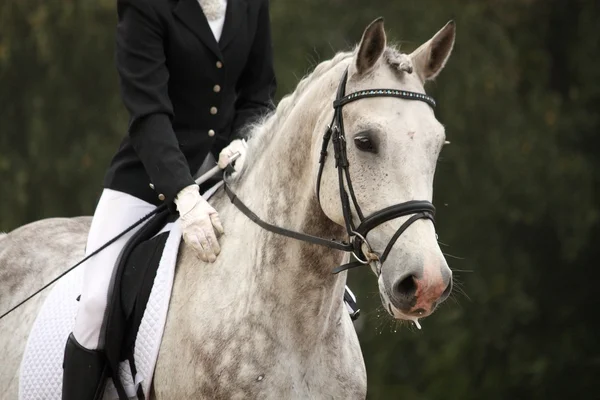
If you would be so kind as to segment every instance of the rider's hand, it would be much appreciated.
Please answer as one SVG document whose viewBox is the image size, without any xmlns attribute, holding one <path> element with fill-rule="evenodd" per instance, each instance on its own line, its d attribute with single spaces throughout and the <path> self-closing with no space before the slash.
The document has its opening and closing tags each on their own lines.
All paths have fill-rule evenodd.
<svg viewBox="0 0 600 400">
<path fill-rule="evenodd" d="M 230 162 L 230 158 L 238 151 L 241 155 L 235 160 L 233 166 L 236 173 L 240 171 L 243 167 L 245 159 L 246 154 L 247 146 L 245 139 L 237 139 L 232 141 L 229 145 L 222 150 L 219 155 L 218 166 L 222 169 L 226 168 Z M 236 175 L 234 173 L 232 176 Z"/>
<path fill-rule="evenodd" d="M 179 212 L 183 236 L 185 242 L 197 251 L 200 259 L 204 261 L 214 262 L 217 256 L 220 252 L 220 246 L 217 237 L 224 233 L 224 231 L 217 212 L 200 194 L 198 185 L 193 184 L 183 189 L 179 192 L 174 201 Z"/>
</svg>

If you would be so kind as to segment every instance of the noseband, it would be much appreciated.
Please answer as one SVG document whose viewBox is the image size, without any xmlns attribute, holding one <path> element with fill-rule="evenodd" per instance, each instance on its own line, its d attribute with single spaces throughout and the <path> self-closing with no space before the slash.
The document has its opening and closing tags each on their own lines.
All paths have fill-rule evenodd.
<svg viewBox="0 0 600 400">
<path fill-rule="evenodd" d="M 428 219 L 434 222 L 435 208 L 431 202 L 423 200 L 412 200 L 385 208 L 370 215 L 365 218 L 359 205 L 352 186 L 346 149 L 346 140 L 343 122 L 343 106 L 351 102 L 361 99 L 375 97 L 393 97 L 405 99 L 422 101 L 434 108 L 436 104 L 434 99 L 424 94 L 396 89 L 377 89 L 358 91 L 345 96 L 345 91 L 348 74 L 347 68 L 339 85 L 334 103 L 333 101 L 334 113 L 333 118 L 323 137 L 322 147 L 320 155 L 316 189 L 317 199 L 320 205 L 320 188 L 329 142 L 333 143 L 335 166 L 338 172 L 339 190 L 346 230 L 349 238 L 349 242 L 330 240 L 289 230 L 267 223 L 254 214 L 235 194 L 225 180 L 225 190 L 233 204 L 253 221 L 266 230 L 299 240 L 352 253 L 356 261 L 335 268 L 332 273 L 336 274 L 345 270 L 374 262 L 379 264 L 378 275 L 382 264 L 387 258 L 393 246 L 402 234 L 411 224 L 420 219 Z M 408 215 L 413 215 L 401 225 L 392 237 L 381 255 L 374 252 L 366 239 L 369 232 L 385 222 Z M 351 199 L 360 223 L 355 227 L 350 200 Z M 362 252 L 365 245 L 366 251 Z M 360 257 L 361 252 L 364 258 Z"/>
</svg>

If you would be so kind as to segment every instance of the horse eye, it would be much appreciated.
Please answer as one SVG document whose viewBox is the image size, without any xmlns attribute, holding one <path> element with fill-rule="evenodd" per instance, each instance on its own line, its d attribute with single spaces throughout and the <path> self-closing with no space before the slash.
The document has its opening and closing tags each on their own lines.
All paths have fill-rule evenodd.
<svg viewBox="0 0 600 400">
<path fill-rule="evenodd" d="M 357 136 L 354 138 L 354 142 L 356 146 L 359 150 L 364 151 L 375 153 L 377 153 L 377 148 L 376 150 L 375 146 L 371 140 L 368 136 Z"/>
</svg>

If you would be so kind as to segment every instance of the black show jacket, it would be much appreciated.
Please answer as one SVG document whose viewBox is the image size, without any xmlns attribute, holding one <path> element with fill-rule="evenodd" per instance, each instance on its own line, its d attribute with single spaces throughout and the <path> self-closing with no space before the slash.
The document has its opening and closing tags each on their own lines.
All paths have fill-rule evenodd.
<svg viewBox="0 0 600 400">
<path fill-rule="evenodd" d="M 255 118 L 272 110 L 276 84 L 273 63 L 268 0 L 228 0 L 223 31 L 218 43 L 197 0 L 117 0 L 118 22 L 117 27 L 116 60 L 123 101 L 130 114 L 128 133 L 112 160 L 104 180 L 104 187 L 125 192 L 156 205 L 172 201 L 179 191 L 194 182 L 192 177 L 210 151 L 216 156 L 232 140 L 242 135 L 242 128 Z"/>
</svg>

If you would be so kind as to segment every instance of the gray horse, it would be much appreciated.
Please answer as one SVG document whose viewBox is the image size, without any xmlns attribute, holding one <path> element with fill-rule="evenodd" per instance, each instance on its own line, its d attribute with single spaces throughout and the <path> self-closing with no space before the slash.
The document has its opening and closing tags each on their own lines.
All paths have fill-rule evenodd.
<svg viewBox="0 0 600 400">
<path fill-rule="evenodd" d="M 342 262 L 345 253 L 264 231 L 233 205 L 222 190 L 210 200 L 220 214 L 226 233 L 221 239 L 222 252 L 215 264 L 202 263 L 186 245 L 181 246 L 168 316 L 154 377 L 152 399 L 365 399 L 367 386 L 365 366 L 355 330 L 342 301 L 347 276 L 345 271 L 334 276 L 331 271 Z M 324 238 L 345 238 L 346 232 L 335 162 L 330 145 L 321 180 L 319 203 L 316 191 L 322 137 L 333 114 L 332 105 L 342 74 L 348 69 L 346 93 L 375 88 L 385 88 L 424 93 L 424 83 L 436 77 L 443 68 L 454 46 L 455 28 L 451 21 L 410 55 L 388 46 L 381 18 L 366 27 L 361 41 L 354 51 L 341 53 L 317 66 L 277 108 L 273 114 L 255 126 L 243 172 L 231 183 L 237 194 L 258 216 L 273 224 Z M 445 140 L 444 129 L 426 102 L 375 96 L 350 103 L 343 108 L 349 166 L 356 196 L 365 216 L 410 199 L 431 201 L 436 161 Z M 0 237 L 0 311 L 6 310 L 82 258 L 90 217 L 65 219 L 53 218 L 31 223 Z M 426 219 L 418 219 L 397 240 L 383 266 L 372 262 L 384 308 L 396 319 L 415 320 L 430 315 L 450 292 L 452 276 L 437 242 L 433 223 Z M 18 398 L 19 366 L 30 329 L 45 297 L 43 293 L 0 321 L 0 397 L 13 400 Z M 369 233 L 368 240 L 374 253 L 381 253 L 407 216 L 382 223 Z"/>
</svg>

